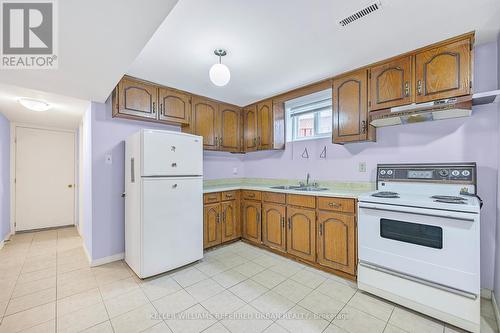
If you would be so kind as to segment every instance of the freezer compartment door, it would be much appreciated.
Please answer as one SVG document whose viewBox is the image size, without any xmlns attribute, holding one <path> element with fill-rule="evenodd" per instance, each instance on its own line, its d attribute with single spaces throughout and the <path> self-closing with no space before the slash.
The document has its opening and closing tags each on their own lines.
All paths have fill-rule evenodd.
<svg viewBox="0 0 500 333">
<path fill-rule="evenodd" d="M 142 176 L 197 176 L 203 174 L 203 141 L 202 137 L 192 135 L 179 132 L 151 130 L 144 130 L 143 137 Z"/>
<path fill-rule="evenodd" d="M 179 177 L 177 178 L 146 178 L 142 180 L 143 192 L 143 201 L 142 262 L 142 277 L 148 277 L 168 271 L 196 261 L 203 257 L 203 224 L 202 177 Z"/>
</svg>

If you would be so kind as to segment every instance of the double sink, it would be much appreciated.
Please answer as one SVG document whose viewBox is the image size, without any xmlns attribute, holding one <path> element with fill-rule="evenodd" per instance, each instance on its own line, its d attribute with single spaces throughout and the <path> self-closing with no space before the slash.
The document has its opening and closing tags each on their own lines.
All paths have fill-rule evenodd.
<svg viewBox="0 0 500 333">
<path fill-rule="evenodd" d="M 323 191 L 328 190 L 328 188 L 320 187 L 309 185 L 282 185 L 280 186 L 272 186 L 269 188 L 276 189 L 287 190 L 306 191 Z"/>
</svg>

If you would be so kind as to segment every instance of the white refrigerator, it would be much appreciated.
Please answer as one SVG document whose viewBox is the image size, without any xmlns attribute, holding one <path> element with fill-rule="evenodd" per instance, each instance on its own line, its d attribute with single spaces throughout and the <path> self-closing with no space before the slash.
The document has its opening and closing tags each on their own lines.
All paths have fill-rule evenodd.
<svg viewBox="0 0 500 333">
<path fill-rule="evenodd" d="M 125 155 L 125 261 L 141 279 L 165 272 L 199 260 L 203 257 L 203 205 L 202 201 L 203 137 L 177 132 L 145 129 L 134 134 L 126 140 Z"/>
</svg>

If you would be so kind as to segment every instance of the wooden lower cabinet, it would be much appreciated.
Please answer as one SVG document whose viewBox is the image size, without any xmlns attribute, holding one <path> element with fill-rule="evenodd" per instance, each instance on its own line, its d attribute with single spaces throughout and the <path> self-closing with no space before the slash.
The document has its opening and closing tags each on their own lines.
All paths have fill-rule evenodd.
<svg viewBox="0 0 500 333">
<path fill-rule="evenodd" d="M 243 230 L 242 237 L 249 241 L 257 244 L 261 244 L 261 201 L 244 200 L 242 206 Z"/>
<path fill-rule="evenodd" d="M 287 231 L 287 252 L 298 257 L 309 261 L 314 262 L 316 258 L 316 212 L 312 209 L 300 208 L 288 206 L 287 211 L 288 230 Z"/>
<path fill-rule="evenodd" d="M 220 203 L 216 203 L 214 204 L 206 204 L 204 207 L 204 248 L 206 248 L 220 244 L 221 244 L 221 227 L 220 223 L 221 207 Z"/>
<path fill-rule="evenodd" d="M 241 230 L 239 222 L 238 206 L 236 200 L 232 200 L 221 203 L 222 224 L 222 235 L 221 240 L 223 243 L 241 237 Z"/>
<path fill-rule="evenodd" d="M 320 265 L 342 271 L 352 275 L 356 274 L 356 232 L 355 217 L 351 215 L 340 214 L 331 212 L 319 211 L 318 216 L 318 228 L 317 239 L 318 243 L 317 250 L 317 261 Z"/>
<path fill-rule="evenodd" d="M 262 206 L 262 243 L 266 245 L 271 248 L 275 249 L 282 252 L 286 252 L 286 208 L 284 205 L 265 203 Z"/>
</svg>

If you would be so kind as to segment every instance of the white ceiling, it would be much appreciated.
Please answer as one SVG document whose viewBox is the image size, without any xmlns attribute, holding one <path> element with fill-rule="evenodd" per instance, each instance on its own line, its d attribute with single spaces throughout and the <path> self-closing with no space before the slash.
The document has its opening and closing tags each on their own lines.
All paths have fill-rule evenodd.
<svg viewBox="0 0 500 333">
<path fill-rule="evenodd" d="M 381 0 L 383 9 L 343 28 L 336 22 L 367 4 L 367 0 L 252 0 L 213 0 L 209 1 L 189 0 L 180 0 L 128 70 L 129 74 L 137 77 L 239 105 L 243 105 L 364 65 L 476 29 L 476 42 L 481 43 L 494 40 L 500 30 L 500 0 Z M 229 54 L 222 60 L 231 69 L 231 81 L 226 87 L 217 87 L 210 83 L 208 76 L 209 67 L 217 61 L 212 51 L 218 47 L 226 48 Z"/>
<path fill-rule="evenodd" d="M 77 129 L 84 113 L 89 108 L 90 102 L 88 101 L 64 96 L 10 85 L 0 84 L 0 112 L 4 114 L 10 121 L 41 126 L 68 129 Z M 34 112 L 22 106 L 18 101 L 19 97 L 26 97 L 40 99 L 44 100 L 50 103 L 52 107 L 48 111 L 42 112 Z"/>
<path fill-rule="evenodd" d="M 9 84 L 93 101 L 104 102 L 116 84 L 153 34 L 157 28 L 176 4 L 178 0 L 117 0 L 113 1 L 91 0 L 59 0 L 58 5 L 59 17 L 59 68 L 55 70 L 0 70 L 0 83 Z"/>
</svg>

